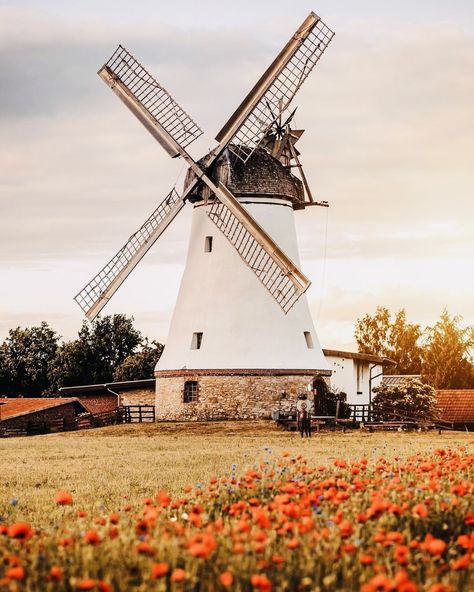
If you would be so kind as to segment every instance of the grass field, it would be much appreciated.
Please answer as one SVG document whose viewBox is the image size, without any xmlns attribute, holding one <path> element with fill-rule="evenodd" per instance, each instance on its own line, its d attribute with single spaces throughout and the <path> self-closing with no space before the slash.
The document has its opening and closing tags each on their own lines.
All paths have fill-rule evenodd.
<svg viewBox="0 0 474 592">
<path fill-rule="evenodd" d="M 362 592 L 452 592 L 473 590 L 474 515 L 472 508 L 474 485 L 474 441 L 471 434 L 324 432 L 307 441 L 264 421 L 169 424 L 134 424 L 73 433 L 0 440 L 0 590 L 11 592 L 125 592 L 335 592 L 351 590 Z"/>
<path fill-rule="evenodd" d="M 473 435 L 459 432 L 431 433 L 399 433 L 323 432 L 309 440 L 302 440 L 298 434 L 283 431 L 270 421 L 256 422 L 240 422 L 137 424 L 61 434 L 0 440 L 0 514 L 8 521 L 26 519 L 36 526 L 46 527 L 56 521 L 61 511 L 53 508 L 45 514 L 44 508 L 49 505 L 58 489 L 68 489 L 83 509 L 88 511 L 111 510 L 123 504 L 124 496 L 136 500 L 163 489 L 174 495 L 180 494 L 184 486 L 208 481 L 211 476 L 229 475 L 233 464 L 237 465 L 237 472 L 242 473 L 264 458 L 277 457 L 285 450 L 294 455 L 301 453 L 313 464 L 330 464 L 336 457 L 351 461 L 365 456 L 372 461 L 383 455 L 389 459 L 395 456 L 406 457 L 417 452 L 428 452 L 437 448 L 467 443 L 473 440 Z"/>
</svg>

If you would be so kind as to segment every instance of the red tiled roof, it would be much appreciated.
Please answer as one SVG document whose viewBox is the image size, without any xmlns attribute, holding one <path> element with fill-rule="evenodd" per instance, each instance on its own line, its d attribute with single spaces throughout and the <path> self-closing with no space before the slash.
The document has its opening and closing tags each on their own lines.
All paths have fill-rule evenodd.
<svg viewBox="0 0 474 592">
<path fill-rule="evenodd" d="M 75 403 L 81 405 L 85 411 L 89 411 L 84 404 L 76 398 L 0 398 L 0 420 L 4 420 L 19 416 L 25 415 L 36 412 L 70 403 Z"/>
<path fill-rule="evenodd" d="M 474 390 L 469 390 L 440 390 L 436 392 L 439 412 L 442 420 L 450 422 L 463 424 L 474 423 Z"/>
</svg>

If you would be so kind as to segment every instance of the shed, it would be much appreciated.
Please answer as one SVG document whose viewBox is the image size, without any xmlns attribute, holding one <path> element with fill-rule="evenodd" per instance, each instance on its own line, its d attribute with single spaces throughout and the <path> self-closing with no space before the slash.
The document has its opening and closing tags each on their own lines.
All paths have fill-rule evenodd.
<svg viewBox="0 0 474 592">
<path fill-rule="evenodd" d="M 76 417 L 82 413 L 89 413 L 90 409 L 82 402 L 78 399 L 73 397 L 65 398 L 28 398 L 19 397 L 15 398 L 0 398 L 0 425 L 3 429 L 24 431 L 27 433 L 40 433 L 45 426 L 56 423 L 59 430 L 74 425 Z"/>
<path fill-rule="evenodd" d="M 111 382 L 107 383 L 76 386 L 63 387 L 59 389 L 60 395 L 73 396 L 84 402 L 91 411 L 95 413 L 110 411 L 122 406 L 147 405 L 155 405 L 155 378 L 138 380 Z"/>
<path fill-rule="evenodd" d="M 436 392 L 438 409 L 441 420 L 454 424 L 454 428 L 466 430 L 474 431 L 474 389 L 462 389 L 457 390 L 437 390 Z"/>
</svg>

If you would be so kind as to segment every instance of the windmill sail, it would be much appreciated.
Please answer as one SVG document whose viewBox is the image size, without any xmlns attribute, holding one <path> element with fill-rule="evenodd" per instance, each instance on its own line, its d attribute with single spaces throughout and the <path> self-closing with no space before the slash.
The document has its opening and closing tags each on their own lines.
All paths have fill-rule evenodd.
<svg viewBox="0 0 474 592">
<path fill-rule="evenodd" d="M 98 74 L 114 91 L 164 147 L 172 157 L 178 156 L 179 152 L 175 147 L 163 142 L 162 135 L 158 132 L 161 126 L 174 140 L 176 144 L 186 147 L 203 134 L 202 130 L 147 70 L 123 47 L 119 45 L 115 52 L 104 66 L 99 70 Z"/>
<path fill-rule="evenodd" d="M 290 273 L 283 271 L 280 263 L 270 256 L 268 250 L 264 248 L 229 209 L 221 202 L 215 201 L 207 213 L 209 217 L 234 247 L 240 256 L 274 298 L 286 315 L 311 283 L 307 280 L 302 284 L 296 282 Z"/>
<path fill-rule="evenodd" d="M 230 144 L 229 148 L 240 158 L 246 162 L 263 138 L 276 119 L 274 112 L 282 112 L 289 106 L 295 95 L 314 67 L 335 34 L 314 13 L 310 14 L 263 75 L 216 137 L 217 141 L 224 145 Z"/>
<path fill-rule="evenodd" d="M 134 268 L 164 231 L 183 207 L 184 203 L 178 193 L 173 189 L 160 204 L 140 228 L 131 236 L 123 247 L 118 252 L 74 298 L 89 319 L 95 318 Z"/>
</svg>

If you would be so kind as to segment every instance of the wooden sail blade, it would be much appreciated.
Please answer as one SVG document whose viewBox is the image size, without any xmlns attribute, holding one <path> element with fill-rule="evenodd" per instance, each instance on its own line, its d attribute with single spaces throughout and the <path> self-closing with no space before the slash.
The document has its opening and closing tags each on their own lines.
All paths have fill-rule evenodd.
<svg viewBox="0 0 474 592">
<path fill-rule="evenodd" d="M 267 289 L 286 314 L 309 287 L 310 282 L 250 214 L 243 205 L 239 203 L 229 190 L 220 183 L 214 193 L 219 200 L 215 201 L 207 212 L 209 217 L 234 247 L 240 256 Z"/>
<path fill-rule="evenodd" d="M 98 71 L 99 75 L 144 125 L 172 157 L 178 156 L 177 144 L 184 148 L 203 134 L 202 130 L 157 81 L 124 47 L 119 46 L 107 63 Z M 166 130 L 166 135 L 161 134 L 161 130 Z"/>
<path fill-rule="evenodd" d="M 74 298 L 90 320 L 95 318 L 135 267 L 169 225 L 185 204 L 182 197 L 173 189 L 160 204 L 140 228 L 131 236 L 123 247 L 118 252 Z"/>
<path fill-rule="evenodd" d="M 288 107 L 295 95 L 314 67 L 335 34 L 321 20 L 313 11 L 305 20 L 247 96 L 215 138 L 223 146 L 227 145 L 245 163 L 259 144 L 274 121 L 273 111 L 282 112 Z"/>
</svg>

